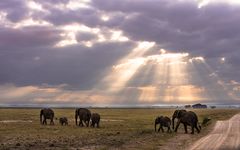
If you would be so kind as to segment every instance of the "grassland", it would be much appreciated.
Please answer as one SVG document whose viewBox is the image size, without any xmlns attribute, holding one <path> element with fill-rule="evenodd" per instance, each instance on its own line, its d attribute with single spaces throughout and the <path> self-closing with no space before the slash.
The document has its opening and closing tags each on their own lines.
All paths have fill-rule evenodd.
<svg viewBox="0 0 240 150">
<path fill-rule="evenodd" d="M 54 109 L 56 117 L 66 116 L 69 120 L 69 126 L 61 126 L 56 119 L 54 127 L 49 125 L 46 126 L 40 125 L 39 118 L 39 109 L 0 109 L 0 149 L 77 149 L 160 149 L 167 149 L 173 146 L 181 148 L 200 137 L 208 133 L 216 120 L 224 120 L 229 118 L 240 111 L 239 109 L 199 109 L 191 110 L 197 113 L 201 122 L 204 116 L 212 118 L 212 124 L 207 127 L 203 128 L 201 133 L 197 135 L 184 134 L 184 131 L 181 125 L 177 133 L 154 133 L 154 120 L 157 115 L 171 116 L 174 110 L 172 109 L 91 109 L 91 112 L 96 112 L 101 114 L 101 119 L 100 128 L 93 128 L 79 127 L 75 126 L 74 117 L 74 109 Z M 14 121 L 9 123 L 7 120 Z"/>
</svg>

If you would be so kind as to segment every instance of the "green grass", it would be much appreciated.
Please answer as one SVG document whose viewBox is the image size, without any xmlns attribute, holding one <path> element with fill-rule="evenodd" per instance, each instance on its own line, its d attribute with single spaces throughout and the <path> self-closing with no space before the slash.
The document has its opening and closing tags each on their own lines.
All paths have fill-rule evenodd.
<svg viewBox="0 0 240 150">
<path fill-rule="evenodd" d="M 55 149 L 77 149 L 75 148 L 92 149 L 155 149 L 166 144 L 168 140 L 184 132 L 181 125 L 177 133 L 154 133 L 154 120 L 156 116 L 161 115 L 172 117 L 173 109 L 89 109 L 93 112 L 98 112 L 101 116 L 100 129 L 94 128 L 79 127 L 75 126 L 74 115 L 74 109 L 54 109 L 55 117 L 59 117 L 66 116 L 69 120 L 69 126 L 61 126 L 56 119 L 54 127 L 49 125 L 46 126 L 40 125 L 39 114 L 40 109 L 0 109 L 0 121 L 7 120 L 32 120 L 32 122 L 20 122 L 4 123 L 0 122 L 0 149 Z M 191 111 L 196 112 L 201 123 L 202 118 L 206 116 L 211 118 L 213 123 L 217 120 L 223 120 L 229 118 L 235 114 L 240 112 L 238 109 L 195 109 Z M 15 145 L 20 142 L 20 147 Z"/>
</svg>

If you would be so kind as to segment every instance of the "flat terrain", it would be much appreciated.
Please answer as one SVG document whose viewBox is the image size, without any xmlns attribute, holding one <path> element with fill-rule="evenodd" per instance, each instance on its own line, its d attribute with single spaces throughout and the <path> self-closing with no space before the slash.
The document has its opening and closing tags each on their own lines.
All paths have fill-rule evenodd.
<svg viewBox="0 0 240 150">
<path fill-rule="evenodd" d="M 237 114 L 230 119 L 225 121 L 217 121 L 213 130 L 211 133 L 197 141 L 190 147 L 190 150 L 207 150 L 205 149 L 217 150 L 221 149 L 225 150 L 239 150 L 240 148 L 240 114 Z"/>
<path fill-rule="evenodd" d="M 79 127 L 75 126 L 74 115 L 75 109 L 53 109 L 55 112 L 55 117 L 67 116 L 69 120 L 69 126 L 61 126 L 56 119 L 54 127 L 49 125 L 46 126 L 40 125 L 39 114 L 40 109 L 0 109 L 0 149 L 35 149 L 33 150 L 42 149 L 175 149 L 184 149 L 197 140 L 209 133 L 217 120 L 225 120 L 240 112 L 240 109 L 190 109 L 198 114 L 200 123 L 204 117 L 210 117 L 212 120 L 210 125 L 202 128 L 202 132 L 199 134 L 185 134 L 181 124 L 178 133 L 154 133 L 154 123 L 155 117 L 161 115 L 170 117 L 174 111 L 174 109 L 89 109 L 93 112 L 98 112 L 101 116 L 100 128 L 95 128 Z"/>
</svg>

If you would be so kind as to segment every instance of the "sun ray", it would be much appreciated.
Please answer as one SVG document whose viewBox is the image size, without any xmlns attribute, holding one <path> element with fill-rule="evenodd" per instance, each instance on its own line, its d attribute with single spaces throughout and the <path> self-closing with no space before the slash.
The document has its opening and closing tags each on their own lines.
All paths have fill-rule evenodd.
<svg viewBox="0 0 240 150">
<path fill-rule="evenodd" d="M 116 65 L 114 65 L 112 69 L 107 75 L 98 85 L 104 84 L 107 88 L 107 91 L 112 92 L 116 92 L 120 91 L 137 71 L 141 66 L 145 64 L 145 61 L 143 57 L 142 56 L 151 48 L 156 44 L 154 42 L 150 42 L 144 41 L 143 42 L 139 42 L 136 48 L 133 49 L 131 53 L 130 53 L 119 61 Z"/>
</svg>

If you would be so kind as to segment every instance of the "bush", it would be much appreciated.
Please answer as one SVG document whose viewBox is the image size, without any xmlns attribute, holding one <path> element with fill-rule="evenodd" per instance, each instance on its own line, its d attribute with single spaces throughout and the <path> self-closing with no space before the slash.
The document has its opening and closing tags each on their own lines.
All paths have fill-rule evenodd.
<svg viewBox="0 0 240 150">
<path fill-rule="evenodd" d="M 211 118 L 205 117 L 203 119 L 202 126 L 206 126 L 210 124 Z"/>
</svg>

